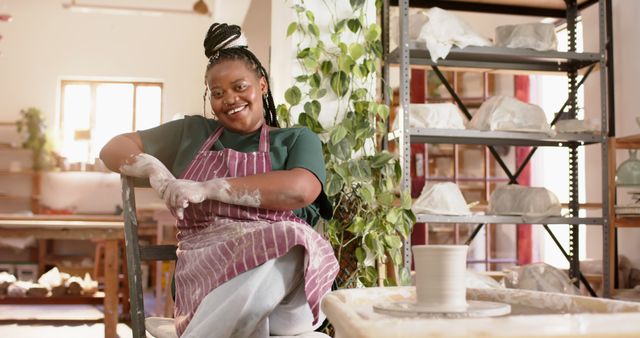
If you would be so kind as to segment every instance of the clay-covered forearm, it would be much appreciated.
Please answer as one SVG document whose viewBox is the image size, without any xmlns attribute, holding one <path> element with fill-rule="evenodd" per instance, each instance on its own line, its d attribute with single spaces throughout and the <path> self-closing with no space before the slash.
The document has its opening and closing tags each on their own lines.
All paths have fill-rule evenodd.
<svg viewBox="0 0 640 338">
<path fill-rule="evenodd" d="M 293 210 L 309 205 L 317 198 L 321 190 L 321 184 L 315 175 L 303 168 L 296 168 L 289 170 L 282 170 L 249 176 L 224 179 L 213 179 L 205 183 L 207 198 L 227 203 L 239 205 L 264 208 L 274 210 Z"/>
<path fill-rule="evenodd" d="M 104 163 L 106 167 L 115 172 L 120 172 L 120 169 L 124 163 L 136 155 L 143 152 L 142 142 L 139 135 L 135 132 L 133 133 L 121 134 L 111 139 L 102 149 L 100 153 L 100 158 Z"/>
</svg>

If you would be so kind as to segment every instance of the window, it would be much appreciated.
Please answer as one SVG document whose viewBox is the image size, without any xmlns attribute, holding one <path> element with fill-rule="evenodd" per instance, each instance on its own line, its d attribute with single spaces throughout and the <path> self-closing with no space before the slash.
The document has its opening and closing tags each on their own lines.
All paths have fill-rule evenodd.
<svg viewBox="0 0 640 338">
<path fill-rule="evenodd" d="M 69 162 L 81 162 L 92 163 L 98 156 L 101 149 L 107 141 L 117 134 L 154 127 L 161 123 L 162 103 L 162 83 L 101 81 L 61 81 L 62 102 L 60 124 L 60 154 L 67 158 Z"/>
</svg>

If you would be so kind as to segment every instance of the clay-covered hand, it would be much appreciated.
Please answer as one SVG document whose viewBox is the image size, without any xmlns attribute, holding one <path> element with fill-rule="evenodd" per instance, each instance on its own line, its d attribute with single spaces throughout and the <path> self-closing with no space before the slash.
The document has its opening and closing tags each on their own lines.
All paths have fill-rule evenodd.
<svg viewBox="0 0 640 338">
<path fill-rule="evenodd" d="M 162 162 L 153 156 L 145 153 L 139 153 L 126 161 L 120 168 L 120 172 L 125 175 L 143 178 L 149 178 L 151 187 L 156 191 L 162 199 L 167 186 L 167 185 L 171 180 L 175 180 L 175 178 Z"/>
<path fill-rule="evenodd" d="M 200 182 L 189 180 L 179 179 L 175 179 L 168 182 L 168 183 L 163 196 L 163 199 L 168 207 L 173 208 L 186 208 L 189 204 L 200 203 L 207 199 L 207 189 L 206 182 Z"/>
</svg>

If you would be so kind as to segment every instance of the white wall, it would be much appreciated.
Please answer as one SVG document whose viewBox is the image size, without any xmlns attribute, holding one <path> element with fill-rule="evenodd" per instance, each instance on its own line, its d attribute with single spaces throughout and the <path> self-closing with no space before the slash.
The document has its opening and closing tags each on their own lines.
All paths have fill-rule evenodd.
<svg viewBox="0 0 640 338">
<path fill-rule="evenodd" d="M 219 20 L 244 26 L 251 47 L 264 63 L 268 65 L 268 55 L 270 31 L 270 1 L 234 0 L 234 7 L 223 1 L 206 1 L 214 13 L 213 17 L 179 14 L 165 14 L 161 16 L 119 15 L 99 13 L 79 13 L 63 9 L 61 5 L 64 1 L 14 0 L 0 0 L 1 11 L 13 14 L 14 20 L 9 23 L 0 23 L 0 34 L 4 35 L 0 43 L 0 121 L 16 120 L 20 109 L 31 106 L 39 107 L 48 117 L 49 125 L 53 126 L 59 107 L 57 100 L 59 81 L 66 78 L 122 78 L 140 80 L 156 80 L 164 83 L 163 118 L 167 120 L 176 113 L 199 114 L 202 110 L 203 73 L 206 62 L 203 52 L 202 42 L 210 24 Z M 169 0 L 159 1 L 140 0 L 126 2 L 128 6 L 168 7 L 189 9 L 192 3 L 188 1 Z"/>
<path fill-rule="evenodd" d="M 11 121 L 18 118 L 20 109 L 33 106 L 41 109 L 46 115 L 50 135 L 58 123 L 56 119 L 59 112 L 58 92 L 60 79 L 119 79 L 160 81 L 164 83 L 163 110 L 163 121 L 170 120 L 174 114 L 202 114 L 203 73 L 207 62 L 203 52 L 203 40 L 210 24 L 217 21 L 241 25 L 255 54 L 268 68 L 271 28 L 271 0 L 234 0 L 232 7 L 228 1 L 206 0 L 214 17 L 186 14 L 165 14 L 161 16 L 119 15 L 100 13 L 79 13 L 63 9 L 61 4 L 70 0 L 43 1 L 39 0 L 0 0 L 0 12 L 11 14 L 14 21 L 0 24 L 0 53 L 0 121 Z M 51 207 L 72 208 L 86 212 L 111 212 L 115 204 L 120 204 L 119 192 L 100 194 L 101 199 L 89 206 L 83 201 L 82 189 L 67 189 L 65 199 L 59 200 L 55 191 L 64 178 L 86 183 L 95 182 L 94 176 L 102 173 L 64 173 L 46 181 L 43 187 L 43 202 Z M 121 4 L 128 6 L 189 9 L 195 1 L 179 0 L 81 0 L 77 3 Z M 15 142 L 17 137 L 12 127 L 1 127 L 0 142 Z M 147 200 L 154 201 L 152 195 Z"/>
<path fill-rule="evenodd" d="M 614 55 L 615 115 L 616 136 L 626 136 L 640 133 L 640 128 L 635 120 L 637 114 L 637 79 L 640 75 L 640 65 L 637 61 L 637 57 L 640 53 L 640 35 L 633 32 L 631 28 L 637 26 L 637 18 L 640 13 L 640 2 L 632 1 L 614 0 L 612 4 L 613 10 Z M 601 201 L 601 159 L 599 149 L 594 146 L 589 146 L 586 151 L 586 188 L 588 199 L 595 201 Z M 640 266 L 640 255 L 637 244 L 640 240 L 640 229 L 620 229 L 618 233 L 619 245 L 619 253 L 628 256 L 636 268 Z M 585 100 L 586 116 L 599 118 L 600 106 L 600 98 L 599 73 L 595 73 L 585 83 Z M 598 21 L 597 12 L 595 7 L 584 13 L 585 51 L 598 51 Z M 587 254 L 589 258 L 602 259 L 602 232 L 600 226 L 590 226 L 587 232 Z M 623 152 L 617 152 L 618 164 L 627 159 L 627 155 Z"/>
</svg>

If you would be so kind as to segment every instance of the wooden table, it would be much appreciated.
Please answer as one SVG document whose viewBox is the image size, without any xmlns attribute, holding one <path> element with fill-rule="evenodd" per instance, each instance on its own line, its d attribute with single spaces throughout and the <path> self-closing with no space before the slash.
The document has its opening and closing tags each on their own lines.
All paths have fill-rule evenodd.
<svg viewBox="0 0 640 338">
<path fill-rule="evenodd" d="M 115 338 L 118 319 L 118 297 L 119 293 L 118 274 L 119 263 L 118 254 L 118 241 L 124 238 L 123 230 L 124 226 L 122 219 L 114 216 L 54 215 L 46 215 L 28 216 L 8 214 L 0 214 L 0 236 L 9 237 L 24 237 L 31 236 L 39 240 L 44 239 L 98 240 L 105 240 L 104 279 L 104 312 L 105 338 Z"/>
</svg>

